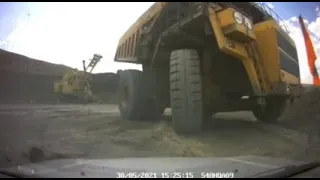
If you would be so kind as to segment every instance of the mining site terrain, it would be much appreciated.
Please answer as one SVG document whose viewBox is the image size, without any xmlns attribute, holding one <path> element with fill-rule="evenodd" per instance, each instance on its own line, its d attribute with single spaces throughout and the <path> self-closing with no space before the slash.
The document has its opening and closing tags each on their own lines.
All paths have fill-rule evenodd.
<svg viewBox="0 0 320 180">
<path fill-rule="evenodd" d="M 0 50 L 0 61 L 4 64 L 1 68 L 0 91 L 0 167 L 5 167 L 45 160 L 64 158 L 98 158 L 131 157 L 177 156 L 188 157 L 192 156 L 213 157 L 248 155 L 258 155 L 280 157 L 301 160 L 311 160 L 320 159 L 320 89 L 305 86 L 303 96 L 288 107 L 279 124 L 268 124 L 257 121 L 251 112 L 219 113 L 212 117 L 211 122 L 201 134 L 184 136 L 178 135 L 172 130 L 171 122 L 170 109 L 167 110 L 160 120 L 139 122 L 124 121 L 120 119 L 118 109 L 113 100 L 118 77 L 114 74 L 109 73 L 94 75 L 95 88 L 101 91 L 100 98 L 106 100 L 99 104 L 57 104 L 53 94 L 53 81 L 59 79 L 68 67 L 60 65 L 56 65 Z M 33 148 L 41 149 L 44 153 L 44 157 L 40 158 L 35 157 L 29 150 Z"/>
</svg>

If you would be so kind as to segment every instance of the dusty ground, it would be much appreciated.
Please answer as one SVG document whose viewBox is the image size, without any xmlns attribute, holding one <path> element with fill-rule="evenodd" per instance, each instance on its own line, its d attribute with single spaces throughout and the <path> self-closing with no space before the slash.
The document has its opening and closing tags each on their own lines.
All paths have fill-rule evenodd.
<svg viewBox="0 0 320 180">
<path fill-rule="evenodd" d="M 175 134 L 170 125 L 170 109 L 165 114 L 160 122 L 130 122 L 121 120 L 116 106 L 112 105 L 0 105 L 0 163 L 1 167 L 31 162 L 28 153 L 32 146 L 43 149 L 48 159 L 69 157 L 101 158 L 143 156 L 232 156 L 253 154 L 280 157 L 288 157 L 296 159 L 320 159 L 320 151 L 315 140 L 305 134 L 285 128 L 279 125 L 270 125 L 257 122 L 251 113 L 243 112 L 224 114 L 218 114 L 206 131 L 198 135 L 188 136 L 179 136 Z"/>
</svg>

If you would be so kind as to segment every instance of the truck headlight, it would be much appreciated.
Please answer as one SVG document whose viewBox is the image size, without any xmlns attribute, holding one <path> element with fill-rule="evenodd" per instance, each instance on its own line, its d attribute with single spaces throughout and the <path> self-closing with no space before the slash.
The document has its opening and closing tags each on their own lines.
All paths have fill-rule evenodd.
<svg viewBox="0 0 320 180">
<path fill-rule="evenodd" d="M 253 29 L 253 25 L 252 21 L 248 18 L 244 18 L 244 23 L 248 29 L 252 30 Z"/>
<path fill-rule="evenodd" d="M 235 11 L 234 13 L 234 17 L 235 21 L 239 24 L 242 24 L 243 22 L 243 15 L 239 12 Z"/>
</svg>

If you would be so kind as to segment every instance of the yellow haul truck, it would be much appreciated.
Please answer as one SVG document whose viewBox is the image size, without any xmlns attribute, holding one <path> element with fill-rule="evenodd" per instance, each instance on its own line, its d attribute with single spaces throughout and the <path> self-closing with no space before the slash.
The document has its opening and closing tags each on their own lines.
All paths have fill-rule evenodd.
<svg viewBox="0 0 320 180">
<path fill-rule="evenodd" d="M 124 62 L 142 64 L 142 71 L 132 70 L 119 71 L 120 79 L 118 94 L 119 98 L 119 107 L 122 118 L 132 120 L 155 119 L 161 115 L 166 107 L 171 107 L 173 126 L 177 133 L 192 133 L 201 131 L 205 123 L 215 112 L 222 112 L 246 110 L 252 111 L 258 120 L 275 123 L 286 105 L 287 100 L 292 100 L 300 94 L 300 81 L 298 57 L 295 45 L 277 15 L 266 6 L 252 2 L 156 2 L 134 23 L 120 39 L 114 59 L 117 62 Z"/>
</svg>

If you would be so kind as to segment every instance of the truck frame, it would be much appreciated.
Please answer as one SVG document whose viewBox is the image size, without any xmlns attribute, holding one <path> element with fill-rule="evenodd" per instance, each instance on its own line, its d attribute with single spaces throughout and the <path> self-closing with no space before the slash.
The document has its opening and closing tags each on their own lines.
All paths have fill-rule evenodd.
<svg viewBox="0 0 320 180">
<path fill-rule="evenodd" d="M 134 23 L 120 39 L 114 59 L 117 62 L 124 62 L 142 64 L 142 71 L 130 70 L 119 71 L 120 79 L 118 90 L 119 106 L 121 117 L 128 120 L 157 119 L 167 107 L 171 107 L 173 126 L 177 133 L 193 133 L 202 131 L 204 126 L 211 118 L 214 113 L 223 112 L 248 110 L 252 111 L 259 120 L 271 123 L 275 123 L 287 104 L 288 100 L 293 100 L 300 95 L 300 84 L 299 63 L 296 48 L 294 42 L 289 36 L 287 31 L 280 22 L 280 18 L 271 9 L 264 5 L 251 2 L 156 2 Z"/>
</svg>

